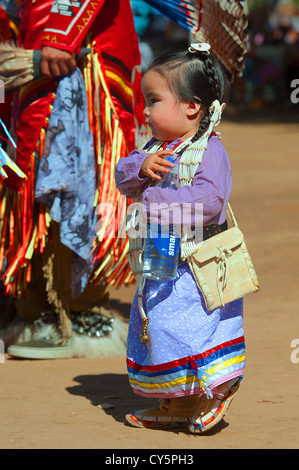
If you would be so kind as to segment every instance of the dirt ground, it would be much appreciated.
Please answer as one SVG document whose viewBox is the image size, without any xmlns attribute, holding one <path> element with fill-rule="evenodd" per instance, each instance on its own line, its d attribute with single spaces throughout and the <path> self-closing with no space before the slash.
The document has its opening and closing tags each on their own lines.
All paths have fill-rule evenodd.
<svg viewBox="0 0 299 470">
<path fill-rule="evenodd" d="M 299 119 L 270 110 L 265 116 L 263 112 L 228 114 L 221 124 L 222 140 L 231 159 L 233 182 L 231 202 L 240 227 L 243 231 L 260 280 L 261 292 L 245 297 L 244 312 L 247 364 L 243 383 L 224 420 L 216 431 L 204 436 L 192 436 L 184 433 L 133 428 L 124 423 L 124 414 L 154 402 L 134 395 L 128 383 L 124 356 L 95 359 L 22 360 L 5 357 L 5 363 L 0 364 L 1 383 L 0 392 L 0 449 L 101 449 L 111 456 L 111 450 L 132 449 L 131 455 L 138 455 L 138 449 L 163 450 L 184 450 L 189 453 L 205 449 L 291 449 L 299 448 L 299 353 L 290 343 L 299 337 L 299 299 L 298 295 L 299 275 L 299 186 L 298 182 L 299 168 L 298 140 L 299 136 Z M 135 286 L 111 291 L 112 307 L 114 312 L 126 321 Z M 111 406 L 102 408 L 103 403 Z"/>
</svg>

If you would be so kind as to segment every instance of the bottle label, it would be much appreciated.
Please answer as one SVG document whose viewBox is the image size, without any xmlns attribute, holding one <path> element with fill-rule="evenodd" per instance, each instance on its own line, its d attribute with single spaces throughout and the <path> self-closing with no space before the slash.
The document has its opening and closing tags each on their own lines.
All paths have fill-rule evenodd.
<svg viewBox="0 0 299 470">
<path fill-rule="evenodd" d="M 159 230 L 160 231 L 154 230 L 151 231 L 151 237 L 153 241 L 155 247 L 160 254 L 167 257 L 172 258 L 176 257 L 179 249 L 180 241 L 178 234 L 174 231 L 173 226 L 170 226 L 167 235 Z"/>
</svg>

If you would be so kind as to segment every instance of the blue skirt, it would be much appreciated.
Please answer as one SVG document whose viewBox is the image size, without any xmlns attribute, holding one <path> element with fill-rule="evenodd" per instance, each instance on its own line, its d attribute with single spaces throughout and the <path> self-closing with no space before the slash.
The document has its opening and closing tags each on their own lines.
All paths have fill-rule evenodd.
<svg viewBox="0 0 299 470">
<path fill-rule="evenodd" d="M 232 378 L 243 375 L 245 364 L 245 347 L 243 325 L 243 298 L 211 311 L 207 310 L 201 293 L 191 273 L 188 265 L 185 263 L 179 267 L 176 280 L 165 282 L 146 280 L 144 291 L 144 307 L 149 319 L 148 332 L 150 338 L 148 343 L 142 343 L 139 338 L 142 331 L 142 322 L 137 301 L 137 292 L 134 298 L 131 311 L 128 336 L 127 355 L 127 362 L 130 384 L 135 392 L 144 396 L 162 398 L 188 395 L 196 393 L 205 393 L 211 397 L 213 393 L 213 388 Z"/>
</svg>

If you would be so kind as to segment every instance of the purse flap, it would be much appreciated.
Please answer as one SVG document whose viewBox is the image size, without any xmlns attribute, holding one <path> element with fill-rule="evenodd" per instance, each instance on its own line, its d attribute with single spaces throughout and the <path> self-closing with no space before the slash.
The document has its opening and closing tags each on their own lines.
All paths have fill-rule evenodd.
<svg viewBox="0 0 299 470">
<path fill-rule="evenodd" d="M 243 234 L 238 227 L 233 227 L 198 244 L 195 246 L 199 249 L 192 255 L 199 263 L 203 263 L 211 259 L 216 257 L 219 246 L 223 250 L 232 250 L 237 247 L 240 246 L 244 239 Z"/>
</svg>

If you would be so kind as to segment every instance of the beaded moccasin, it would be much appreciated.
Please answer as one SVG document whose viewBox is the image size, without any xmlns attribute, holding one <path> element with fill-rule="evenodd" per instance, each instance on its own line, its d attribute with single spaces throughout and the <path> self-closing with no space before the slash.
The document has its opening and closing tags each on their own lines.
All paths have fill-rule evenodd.
<svg viewBox="0 0 299 470">
<path fill-rule="evenodd" d="M 134 412 L 126 415 L 126 419 L 129 424 L 136 427 L 141 427 L 158 429 L 188 429 L 188 425 L 194 413 L 199 401 L 199 395 L 192 395 L 188 396 L 168 399 L 160 399 L 160 406 L 152 408 L 140 410 Z"/>
<path fill-rule="evenodd" d="M 207 399 L 206 395 L 202 394 L 199 401 L 194 415 L 190 421 L 188 427 L 190 433 L 197 434 L 202 434 L 210 430 L 215 426 L 223 419 L 228 408 L 232 400 L 240 385 L 242 378 L 238 377 L 233 379 L 218 387 L 217 392 L 211 399 Z"/>
</svg>

